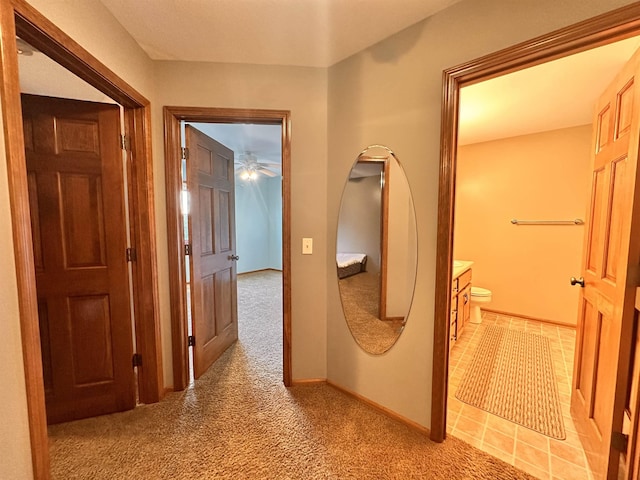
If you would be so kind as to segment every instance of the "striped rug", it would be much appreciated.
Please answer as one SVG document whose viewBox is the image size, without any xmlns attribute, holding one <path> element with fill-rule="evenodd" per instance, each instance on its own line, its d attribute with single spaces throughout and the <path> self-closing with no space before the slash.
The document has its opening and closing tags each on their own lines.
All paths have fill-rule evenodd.
<svg viewBox="0 0 640 480">
<path fill-rule="evenodd" d="M 492 325 L 488 325 L 485 330 L 470 365 L 467 370 L 455 395 L 459 400 L 555 439 L 565 439 L 566 437 L 554 370 L 549 339 L 544 336 Z"/>
</svg>

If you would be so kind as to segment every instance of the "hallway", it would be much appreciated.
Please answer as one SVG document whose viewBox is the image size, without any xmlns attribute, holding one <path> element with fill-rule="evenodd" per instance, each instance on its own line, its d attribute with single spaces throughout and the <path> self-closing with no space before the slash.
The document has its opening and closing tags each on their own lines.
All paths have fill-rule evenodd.
<svg viewBox="0 0 640 480">
<path fill-rule="evenodd" d="M 54 426 L 49 429 L 53 479 L 103 479 L 126 478 L 151 479 L 237 478 L 320 479 L 334 478 L 375 479 L 415 478 L 444 479 L 529 479 L 528 475 L 453 438 L 442 444 L 434 444 L 420 434 L 370 408 L 324 383 L 287 388 L 282 385 L 281 358 L 281 276 L 279 272 L 268 271 L 238 276 L 239 339 L 191 389 L 170 394 L 159 404 L 138 407 L 132 411 Z"/>
</svg>

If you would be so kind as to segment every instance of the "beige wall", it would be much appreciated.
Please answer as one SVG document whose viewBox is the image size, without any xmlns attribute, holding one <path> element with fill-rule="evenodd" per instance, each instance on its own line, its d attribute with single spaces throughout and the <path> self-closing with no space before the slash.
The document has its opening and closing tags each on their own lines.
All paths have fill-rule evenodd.
<svg viewBox="0 0 640 480">
<path fill-rule="evenodd" d="M 325 242 L 326 222 L 326 142 L 327 74 L 325 69 L 163 61 L 155 64 L 156 99 L 157 105 L 153 118 L 156 196 L 159 237 L 160 258 L 166 259 L 166 228 L 162 124 L 162 105 L 183 106 L 252 108 L 290 110 L 292 127 L 291 164 L 292 206 L 292 349 L 293 379 L 326 378 L 326 303 L 327 247 Z M 172 384 L 170 365 L 170 333 L 169 315 L 163 318 L 163 349 L 165 361 L 165 379 L 168 384 Z M 301 241 L 303 237 L 314 237 L 314 255 L 301 255 Z M 162 285 L 166 284 L 167 273 L 164 259 L 159 275 Z M 161 291 L 161 297 L 169 297 Z"/>
<path fill-rule="evenodd" d="M 386 180 L 389 193 L 387 236 L 387 286 L 386 317 L 405 317 L 408 313 L 412 297 L 417 257 L 417 248 L 415 216 L 408 182 L 401 167 L 397 162 L 389 160 L 389 176 Z"/>
<path fill-rule="evenodd" d="M 368 144 L 385 144 L 395 152 L 405 168 L 416 204 L 419 249 L 416 292 L 405 330 L 393 348 L 382 356 L 371 356 L 362 351 L 351 337 L 343 317 L 335 278 L 328 276 L 328 379 L 425 426 L 430 426 L 436 229 L 442 76 L 442 70 L 631 2 L 626 1 L 570 0 L 559 2 L 552 0 L 465 0 L 330 68 L 329 72 L 328 245 L 333 245 L 341 189 L 354 157 Z M 331 248 L 326 262 L 332 262 L 334 252 Z"/>
<path fill-rule="evenodd" d="M 337 241 L 336 243 L 337 253 L 362 253 L 367 255 L 366 264 L 366 271 L 376 275 L 380 272 L 381 250 L 381 199 L 380 174 L 376 176 L 362 177 L 350 179 L 345 185 L 342 195 L 340 210 Z"/>
<path fill-rule="evenodd" d="M 591 125 L 564 129 L 459 147 L 456 189 L 454 257 L 458 259 L 473 261 L 473 284 L 492 290 L 492 302 L 487 308 L 575 325 L 577 318 L 579 288 L 570 286 L 569 278 L 580 274 L 584 226 L 515 226 L 510 223 L 510 219 L 585 219 L 587 205 L 590 159 Z"/>
</svg>

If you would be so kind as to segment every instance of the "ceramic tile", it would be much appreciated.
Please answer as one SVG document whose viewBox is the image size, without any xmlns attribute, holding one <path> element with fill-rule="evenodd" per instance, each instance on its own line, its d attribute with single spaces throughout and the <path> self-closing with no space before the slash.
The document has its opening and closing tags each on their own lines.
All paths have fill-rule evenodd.
<svg viewBox="0 0 640 480">
<path fill-rule="evenodd" d="M 500 449 L 492 447 L 492 446 L 483 442 L 481 449 L 485 452 L 507 463 L 512 464 L 514 463 L 514 457 L 513 453 L 508 453 Z"/>
<path fill-rule="evenodd" d="M 481 439 L 477 437 L 470 435 L 464 431 L 459 430 L 454 428 L 451 433 L 451 434 L 457 438 L 475 447 L 480 449 L 481 445 Z"/>
<path fill-rule="evenodd" d="M 589 478 L 588 471 L 584 468 L 578 467 L 574 464 L 563 460 L 555 456 L 551 456 L 551 470 L 552 478 L 560 480 L 584 480 Z"/>
<path fill-rule="evenodd" d="M 490 428 L 486 428 L 483 438 L 483 449 L 488 446 L 488 447 L 500 450 L 506 454 L 510 455 L 514 454 L 515 441 L 513 436 L 504 434 Z"/>
<path fill-rule="evenodd" d="M 550 448 L 552 456 L 557 457 L 567 462 L 579 467 L 584 468 L 586 467 L 585 459 L 583 450 L 581 449 L 562 442 L 557 442 L 553 444 L 553 449 Z"/>
<path fill-rule="evenodd" d="M 481 441 L 482 436 L 485 428 L 484 424 L 459 414 L 458 421 L 456 425 L 456 429 L 474 437 Z"/>
<path fill-rule="evenodd" d="M 518 425 L 517 429 L 516 438 L 518 442 L 525 443 L 528 445 L 541 450 L 547 454 L 549 447 L 548 437 L 539 433 L 524 427 Z"/>
<path fill-rule="evenodd" d="M 516 430 L 517 426 L 515 423 L 494 415 L 488 415 L 486 427 L 491 429 L 510 436 L 515 439 Z"/>
<path fill-rule="evenodd" d="M 577 430 L 572 418 L 568 418 L 568 420 L 565 416 L 564 421 L 565 429 L 566 431 L 577 432 Z M 565 411 L 570 411 L 568 405 Z"/>
<path fill-rule="evenodd" d="M 544 450 L 539 449 L 532 446 L 519 440 L 516 440 L 515 453 L 516 458 L 528 463 L 541 467 L 549 464 L 549 454 L 548 449 Z"/>
<path fill-rule="evenodd" d="M 526 330 L 532 333 L 541 332 L 541 327 L 539 323 L 534 322 L 527 320 L 525 323 Z"/>
<path fill-rule="evenodd" d="M 448 399 L 447 404 L 448 412 L 459 413 L 462 409 L 464 403 L 452 396 L 451 395 Z"/>
<path fill-rule="evenodd" d="M 565 441 L 569 444 L 574 446 L 578 446 L 582 448 L 581 446 L 582 444 L 579 435 L 574 431 L 569 430 L 565 428 L 566 437 Z"/>
<path fill-rule="evenodd" d="M 575 339 L 575 329 L 483 311 L 483 323 L 479 325 L 469 325 L 452 350 L 450 357 L 449 407 L 453 422 L 448 417 L 448 432 L 461 439 L 541 479 L 570 480 L 574 478 L 591 479 L 580 440 L 570 415 L 570 401 Z M 566 440 L 555 440 L 504 419 L 467 405 L 456 399 L 454 394 L 470 363 L 484 330 L 491 324 L 546 336 L 550 341 L 554 369 L 558 382 L 558 388 L 566 434 Z"/>
<path fill-rule="evenodd" d="M 454 429 L 456 425 L 459 416 L 457 413 L 451 412 L 447 417 L 447 430 L 450 431 Z"/>
<path fill-rule="evenodd" d="M 516 458 L 512 464 L 524 471 L 537 478 L 542 480 L 546 480 L 551 479 L 551 477 L 548 469 L 544 469 L 539 466 L 535 466 Z"/>
<path fill-rule="evenodd" d="M 488 417 L 489 413 L 483 410 L 477 408 L 470 405 L 464 404 L 460 413 L 463 416 L 471 419 L 483 424 L 485 424 Z"/>
</svg>

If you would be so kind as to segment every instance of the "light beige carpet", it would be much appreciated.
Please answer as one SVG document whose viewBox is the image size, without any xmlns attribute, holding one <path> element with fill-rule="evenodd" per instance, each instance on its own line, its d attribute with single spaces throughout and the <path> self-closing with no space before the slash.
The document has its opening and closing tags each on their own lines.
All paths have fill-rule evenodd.
<svg viewBox="0 0 640 480">
<path fill-rule="evenodd" d="M 271 272 L 239 277 L 239 339 L 193 387 L 184 392 L 173 393 L 157 404 L 139 407 L 132 411 L 53 426 L 50 431 L 53 479 L 328 479 L 532 479 L 528 475 L 452 437 L 442 444 L 435 444 L 420 434 L 324 384 L 286 388 L 282 384 L 282 371 L 280 274 Z"/>
<path fill-rule="evenodd" d="M 367 352 L 373 354 L 381 354 L 389 350 L 397 340 L 404 327 L 404 320 L 379 320 L 380 289 L 380 276 L 367 271 L 344 278 L 338 281 L 343 309 L 350 330 L 357 343 Z"/>
<path fill-rule="evenodd" d="M 541 335 L 490 325 L 484 331 L 477 349 L 456 393 L 459 400 L 556 439 L 566 438 L 549 340 Z"/>
</svg>

